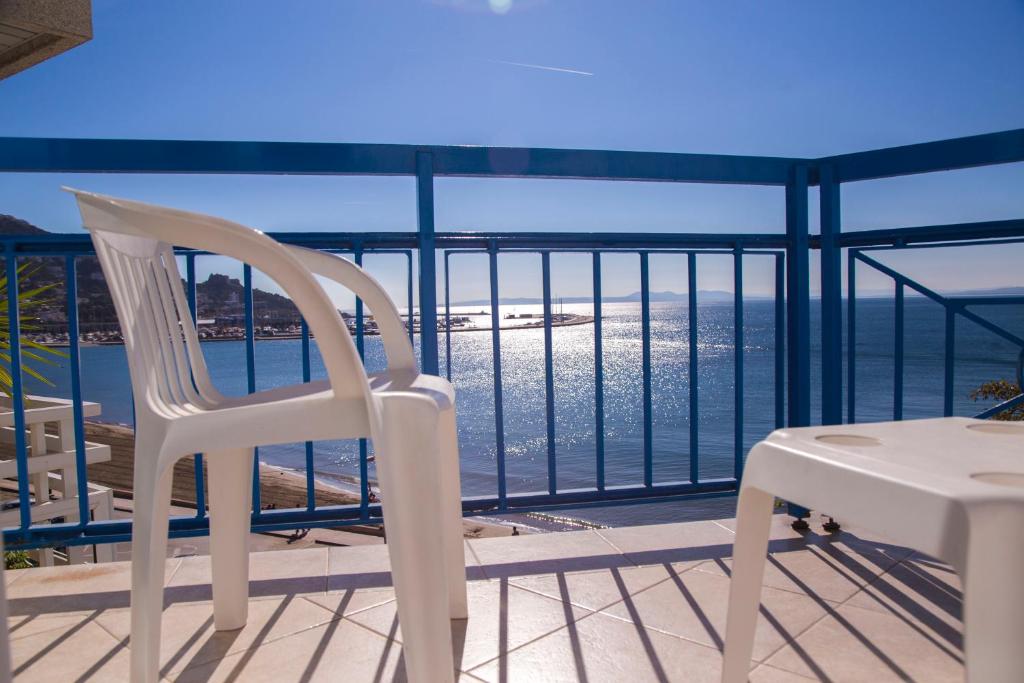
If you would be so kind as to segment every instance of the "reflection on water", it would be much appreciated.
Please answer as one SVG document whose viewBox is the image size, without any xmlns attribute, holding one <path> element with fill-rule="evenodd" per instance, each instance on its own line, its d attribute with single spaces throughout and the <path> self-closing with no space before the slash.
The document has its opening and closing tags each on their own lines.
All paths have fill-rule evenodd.
<svg viewBox="0 0 1024 683">
<path fill-rule="evenodd" d="M 635 302 L 603 305 L 603 343 L 606 485 L 641 484 L 643 446 L 641 309 Z M 509 493 L 546 490 L 548 461 L 543 329 L 520 329 L 501 332 L 506 466 Z M 690 463 L 688 311 L 685 305 L 674 303 L 651 304 L 651 367 L 654 481 L 688 480 Z M 553 329 L 554 410 L 558 489 L 592 487 L 596 479 L 594 388 L 594 325 L 580 325 Z M 731 476 L 734 450 L 734 333 L 732 304 L 709 304 L 698 307 L 699 466 L 701 478 Z M 467 495 L 496 493 L 496 456 L 491 332 L 452 333 L 452 378 L 457 388 L 464 491 Z M 905 417 L 939 416 L 942 409 L 943 310 L 927 301 L 907 300 L 906 323 Z M 775 354 L 774 308 L 771 302 L 751 301 L 744 307 L 744 451 L 774 428 Z M 881 300 L 858 301 L 857 382 L 859 421 L 890 419 L 892 412 L 892 301 Z M 969 390 L 984 380 L 1012 376 L 1017 351 L 969 322 L 957 326 L 956 413 L 969 415 L 982 409 L 968 399 Z M 103 420 L 131 422 L 130 385 L 122 346 L 82 348 L 84 398 L 103 403 Z M 617 525 L 732 515 L 733 500 L 725 499 L 578 511 L 575 516 L 600 523 Z M 301 381 L 300 343 L 292 339 L 256 343 L 256 381 L 259 389 Z M 228 395 L 246 392 L 244 343 L 212 342 L 203 345 L 215 383 Z M 317 443 L 315 465 L 322 474 L 358 474 L 358 448 L 351 442 Z M 296 445 L 260 449 L 265 462 L 303 469 L 304 449 Z M 1005 308 L 984 312 L 1018 334 L 1024 332 L 1024 312 Z M 367 367 L 372 371 L 384 368 L 383 351 L 378 337 L 366 338 Z M 69 396 L 68 377 L 57 375 L 57 390 L 32 384 L 29 391 Z M 812 379 L 820 377 L 819 334 L 812 334 Z M 565 313 L 592 314 L 590 304 L 565 304 Z M 540 312 L 540 306 L 502 306 L 517 313 Z M 324 375 L 319 355 L 313 350 L 314 378 Z M 818 414 L 820 393 L 812 395 L 813 414 Z"/>
</svg>

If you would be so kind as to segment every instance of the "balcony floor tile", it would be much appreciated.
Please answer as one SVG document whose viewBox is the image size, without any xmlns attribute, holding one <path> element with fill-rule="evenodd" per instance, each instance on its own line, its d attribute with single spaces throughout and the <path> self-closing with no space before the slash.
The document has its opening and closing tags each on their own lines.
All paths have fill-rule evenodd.
<svg viewBox="0 0 1024 683">
<path fill-rule="evenodd" d="M 577 531 L 552 534 L 541 534 L 469 540 L 469 545 L 487 577 L 492 578 L 553 573 L 557 571 L 582 571 L 634 564 L 595 531 Z"/>
<path fill-rule="evenodd" d="M 688 566 L 710 559 L 730 555 L 734 536 L 732 531 L 712 521 L 661 524 L 638 527 L 624 527 L 598 530 L 600 535 L 636 565 L 645 565 L 671 563 Z"/>
<path fill-rule="evenodd" d="M 720 654 L 715 650 L 628 622 L 597 613 L 515 650 L 500 658 L 475 669 L 470 672 L 486 681 L 586 681 L 592 683 L 651 682 L 676 681 L 717 683 L 720 679 Z"/>
<path fill-rule="evenodd" d="M 12 668 L 16 681 L 62 681 L 87 680 L 127 681 L 129 677 L 129 653 L 125 642 L 117 639 L 92 619 L 85 618 L 74 624 L 12 640 L 11 645 Z"/>
<path fill-rule="evenodd" d="M 474 540 L 467 542 L 470 619 L 451 623 L 461 681 L 573 681 L 718 680 L 731 565 L 732 520 Z M 852 528 L 833 534 L 792 531 L 785 516 L 775 519 L 751 680 L 760 683 L 808 680 L 962 680 L 960 581 L 947 566 Z M 402 681 L 405 675 L 386 545 L 346 547 L 320 547 L 251 553 L 249 622 L 242 630 L 217 633 L 213 629 L 207 556 L 168 559 L 161 674 L 168 680 L 301 680 Z M 130 563 L 21 570 L 8 577 L 11 637 L 16 670 L 22 680 L 127 680 Z"/>
<path fill-rule="evenodd" d="M 507 579 L 491 581 L 476 581 L 467 585 L 472 617 L 464 621 L 452 621 L 454 645 L 460 670 L 469 670 L 506 652 L 552 632 L 592 612 L 511 585 Z M 348 618 L 401 643 L 402 635 L 398 622 L 395 601 L 353 615 Z"/>
<path fill-rule="evenodd" d="M 913 622 L 909 623 L 890 614 L 843 605 L 809 629 L 792 644 L 787 645 L 765 661 L 767 665 L 822 680 L 859 682 L 900 681 L 910 680 L 937 683 L 947 681 L 963 681 L 962 652 L 930 638 Z"/>
<path fill-rule="evenodd" d="M 539 576 L 511 577 L 510 581 L 513 585 L 593 611 L 601 610 L 628 597 L 669 579 L 674 572 L 673 568 L 660 565 L 643 567 L 617 567 L 587 572 L 561 572 L 556 574 Z"/>
<path fill-rule="evenodd" d="M 692 570 L 675 576 L 606 609 L 602 613 L 630 621 L 710 647 L 721 648 L 724 637 L 729 590 L 729 580 L 723 577 Z M 765 587 L 762 591 L 762 612 L 759 619 L 753 654 L 754 660 L 763 660 L 824 616 L 831 605 L 809 597 Z"/>
</svg>

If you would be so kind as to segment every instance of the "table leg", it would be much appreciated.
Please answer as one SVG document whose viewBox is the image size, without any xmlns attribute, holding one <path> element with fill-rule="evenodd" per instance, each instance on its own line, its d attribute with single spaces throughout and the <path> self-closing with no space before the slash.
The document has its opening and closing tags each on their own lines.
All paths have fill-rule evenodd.
<svg viewBox="0 0 1024 683">
<path fill-rule="evenodd" d="M 1020 539 L 1020 520 L 1011 519 L 1014 515 L 993 515 L 989 514 L 972 515 L 964 580 L 964 638 L 967 679 L 972 682 L 1017 683 L 1024 680 L 1024 579 L 1024 545 Z"/>
<path fill-rule="evenodd" d="M 737 521 L 729 599 L 722 681 L 726 683 L 739 683 L 747 681 L 749 672 L 760 601 L 761 589 L 774 501 L 773 495 L 751 486 L 741 488 L 737 508 Z"/>
</svg>

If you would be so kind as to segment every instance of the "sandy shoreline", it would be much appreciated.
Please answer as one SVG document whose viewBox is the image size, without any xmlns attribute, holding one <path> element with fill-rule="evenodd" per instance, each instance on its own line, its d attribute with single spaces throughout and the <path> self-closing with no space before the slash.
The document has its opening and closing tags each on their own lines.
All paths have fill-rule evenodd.
<svg viewBox="0 0 1024 683">
<path fill-rule="evenodd" d="M 89 481 L 107 486 L 113 490 L 117 498 L 132 498 L 132 476 L 134 460 L 134 431 L 128 426 L 86 421 L 85 436 L 87 441 L 110 445 L 111 461 L 89 464 L 88 469 Z M 262 508 L 286 509 L 307 507 L 306 478 L 304 472 L 262 463 L 260 470 L 260 500 Z M 172 487 L 172 502 L 175 506 L 196 508 L 195 468 L 193 458 L 184 458 L 175 463 Z M 358 504 L 360 495 L 314 476 L 314 492 L 317 506 Z M 464 535 L 469 538 L 512 535 L 512 527 L 476 518 L 466 518 L 464 522 Z M 13 446 L 0 443 L 0 458 L 13 458 Z M 340 530 L 379 533 L 379 529 L 373 526 L 358 528 L 346 526 Z M 208 487 L 205 493 L 209 501 Z"/>
</svg>

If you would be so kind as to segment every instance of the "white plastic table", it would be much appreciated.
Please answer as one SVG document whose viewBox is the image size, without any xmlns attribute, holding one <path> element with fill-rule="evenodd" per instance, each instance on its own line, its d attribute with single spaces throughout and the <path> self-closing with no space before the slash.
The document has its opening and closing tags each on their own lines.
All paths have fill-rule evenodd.
<svg viewBox="0 0 1024 683">
<path fill-rule="evenodd" d="M 739 498 L 723 672 L 723 682 L 747 681 L 774 499 L 779 497 L 882 534 L 892 540 L 952 564 L 964 582 L 964 638 L 967 675 L 970 681 L 1024 682 L 1024 424 L 957 418 L 924 420 L 777 430 L 753 448 L 746 462 Z"/>
</svg>

